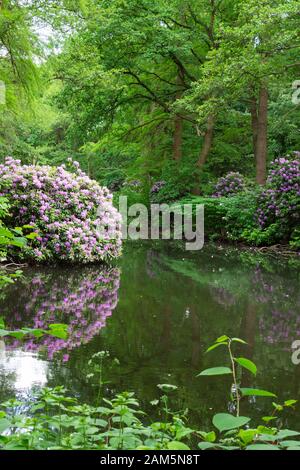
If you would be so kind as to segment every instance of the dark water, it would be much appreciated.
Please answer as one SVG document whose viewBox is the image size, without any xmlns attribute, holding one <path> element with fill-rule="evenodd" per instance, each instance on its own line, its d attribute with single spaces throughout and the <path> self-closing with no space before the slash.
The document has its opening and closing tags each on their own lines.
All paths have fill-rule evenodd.
<svg viewBox="0 0 300 470">
<path fill-rule="evenodd" d="M 207 248 L 198 253 L 187 253 L 168 244 L 133 243 L 126 246 L 124 256 L 115 268 L 102 268 L 98 266 L 78 268 L 49 267 L 29 268 L 24 273 L 24 278 L 0 293 L 0 310 L 8 328 L 31 327 L 46 327 L 51 323 L 66 323 L 70 326 L 68 341 L 47 337 L 38 341 L 29 339 L 22 343 L 11 339 L 2 340 L 0 344 L 0 400 L 10 397 L 31 397 L 40 386 L 64 385 L 83 401 L 93 402 L 97 388 L 86 377 L 91 371 L 88 362 L 94 353 L 105 350 L 110 352 L 110 358 L 104 362 L 105 394 L 109 397 L 119 391 L 130 390 L 134 391 L 146 410 L 154 417 L 155 411 L 149 402 L 159 397 L 158 383 L 172 383 L 179 387 L 173 398 L 173 408 L 189 408 L 191 421 L 209 429 L 212 414 L 230 409 L 229 388 L 230 378 L 196 378 L 197 373 L 207 367 L 227 364 L 222 347 L 208 355 L 203 352 L 221 334 L 238 336 L 247 341 L 248 346 L 238 346 L 236 356 L 246 356 L 256 362 L 259 370 L 256 378 L 244 372 L 241 385 L 267 389 L 278 394 L 277 402 L 290 398 L 300 399 L 300 367 L 292 363 L 292 343 L 300 337 L 300 324 L 299 261 L 218 248 Z M 242 402 L 242 414 L 251 411 L 257 417 L 271 413 L 272 399 L 251 398 Z M 284 417 L 288 425 L 300 428 L 297 410 L 292 416 Z M 119 366 L 113 359 L 119 359 Z"/>
</svg>

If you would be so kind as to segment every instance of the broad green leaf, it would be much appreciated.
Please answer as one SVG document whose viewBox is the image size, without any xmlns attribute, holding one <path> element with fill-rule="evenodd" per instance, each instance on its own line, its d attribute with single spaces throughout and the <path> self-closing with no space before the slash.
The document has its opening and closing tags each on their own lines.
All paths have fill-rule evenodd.
<svg viewBox="0 0 300 470">
<path fill-rule="evenodd" d="M 271 397 L 276 397 L 276 395 L 271 392 L 263 390 L 250 388 L 241 388 L 240 390 L 243 396 L 252 396 Z"/>
<path fill-rule="evenodd" d="M 273 435 L 276 433 L 276 428 L 275 430 L 272 428 L 267 427 L 262 425 L 258 426 L 257 429 L 258 433 L 262 434 Z"/>
<path fill-rule="evenodd" d="M 0 237 L 10 238 L 8 239 L 10 239 L 14 237 L 14 236 L 11 232 L 11 231 L 3 227 L 0 227 Z"/>
<path fill-rule="evenodd" d="M 169 450 L 190 450 L 190 448 L 185 444 L 181 442 L 176 441 L 172 441 L 168 443 L 167 446 Z"/>
<path fill-rule="evenodd" d="M 246 429 L 248 430 L 241 429 L 238 435 L 243 442 L 243 443 L 247 445 L 254 440 L 255 435 L 257 434 L 257 430 L 255 429 Z"/>
<path fill-rule="evenodd" d="M 250 360 L 246 358 L 241 357 L 239 358 L 234 358 L 235 362 L 237 362 L 239 365 L 248 370 L 254 375 L 256 375 L 257 371 L 257 368 L 255 364 Z"/>
<path fill-rule="evenodd" d="M 221 414 L 216 414 L 213 418 L 213 423 L 216 428 L 221 432 L 228 431 L 226 430 L 236 429 L 247 424 L 250 420 L 250 418 L 241 416 L 242 417 L 236 417 L 232 415 L 225 413 L 219 413 Z"/>
<path fill-rule="evenodd" d="M 225 375 L 232 374 L 232 370 L 230 368 L 221 366 L 219 367 L 217 367 L 206 369 L 199 374 L 198 373 L 197 377 L 202 376 L 208 376 Z"/>
<path fill-rule="evenodd" d="M 283 429 L 285 430 L 280 430 L 276 435 L 276 439 L 278 440 L 285 439 L 287 437 L 299 436 L 300 434 L 300 432 L 295 431 L 287 429 Z M 300 446 L 300 441 L 299 444 Z"/>
<path fill-rule="evenodd" d="M 10 424 L 11 424 L 9 420 L 5 418 L 1 418 L 3 419 L 0 419 L 0 433 L 1 433 L 7 429 L 8 427 L 9 429 Z"/>
<path fill-rule="evenodd" d="M 210 448 L 215 448 L 216 446 L 217 445 L 210 442 L 202 442 L 198 443 L 198 445 L 199 449 L 203 450 L 212 449 Z"/>
<path fill-rule="evenodd" d="M 279 447 L 275 445 L 267 444 L 254 444 L 249 446 L 248 447 L 247 445 L 246 450 L 252 450 L 256 451 L 257 450 L 266 451 L 279 450 Z"/>
<path fill-rule="evenodd" d="M 300 441 L 292 440 L 287 440 L 282 442 L 279 444 L 283 447 L 298 446 L 300 446 Z"/>
</svg>

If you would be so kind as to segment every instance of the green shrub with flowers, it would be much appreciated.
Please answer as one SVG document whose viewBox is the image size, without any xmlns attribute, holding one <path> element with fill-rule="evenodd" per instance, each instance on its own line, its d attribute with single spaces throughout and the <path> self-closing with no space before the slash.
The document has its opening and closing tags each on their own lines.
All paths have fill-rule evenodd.
<svg viewBox="0 0 300 470">
<path fill-rule="evenodd" d="M 74 162 L 69 158 L 69 172 L 64 165 L 58 167 L 25 165 L 9 156 L 0 167 L 0 197 L 6 197 L 10 204 L 10 219 L 5 222 L 22 227 L 30 227 L 36 234 L 21 252 L 23 257 L 40 261 L 60 261 L 86 263 L 91 262 L 106 262 L 119 256 L 121 252 L 121 216 L 112 204 L 112 196 L 108 189 L 99 185 L 80 170 L 78 162 Z"/>
<path fill-rule="evenodd" d="M 299 151 L 293 157 L 279 158 L 272 162 L 266 186 L 260 195 L 257 202 L 257 210 L 255 216 L 256 221 L 259 228 L 256 238 L 262 241 L 266 238 L 273 242 L 294 240 L 293 238 L 299 228 L 300 220 L 300 166 Z"/>
</svg>

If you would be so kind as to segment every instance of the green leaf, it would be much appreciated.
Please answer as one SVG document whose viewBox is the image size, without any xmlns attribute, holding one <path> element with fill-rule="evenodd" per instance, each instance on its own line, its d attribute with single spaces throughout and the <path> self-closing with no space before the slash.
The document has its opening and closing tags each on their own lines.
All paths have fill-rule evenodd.
<svg viewBox="0 0 300 470">
<path fill-rule="evenodd" d="M 185 444 L 181 442 L 176 441 L 172 441 L 168 443 L 167 446 L 169 450 L 190 450 L 190 448 Z"/>
<path fill-rule="evenodd" d="M 210 448 L 215 448 L 216 446 L 217 445 L 210 442 L 202 442 L 198 443 L 198 445 L 199 449 L 203 450 L 212 449 Z"/>
<path fill-rule="evenodd" d="M 231 341 L 234 342 L 238 342 L 242 344 L 247 344 L 247 342 L 239 338 L 232 338 Z"/>
<path fill-rule="evenodd" d="M 295 431 L 286 429 L 282 430 L 280 430 L 276 435 L 276 439 L 279 440 L 285 439 L 287 437 L 299 436 L 300 434 L 300 432 Z M 300 446 L 300 441 L 299 444 Z"/>
<path fill-rule="evenodd" d="M 276 395 L 271 392 L 263 390 L 250 388 L 241 388 L 240 390 L 243 396 L 252 396 L 271 397 L 276 397 Z"/>
<path fill-rule="evenodd" d="M 241 429 L 238 435 L 245 445 L 247 445 L 254 440 L 255 435 L 257 434 L 257 430 L 255 429 L 246 429 L 248 430 Z"/>
<path fill-rule="evenodd" d="M 216 339 L 215 343 L 222 343 L 229 340 L 230 339 L 227 335 L 223 335 Z"/>
<path fill-rule="evenodd" d="M 257 371 L 257 368 L 255 364 L 250 360 L 246 358 L 241 357 L 239 358 L 234 358 L 235 362 L 237 362 L 239 365 L 248 370 L 254 375 L 256 375 Z"/>
<path fill-rule="evenodd" d="M 230 368 L 221 366 L 219 367 L 217 367 L 206 369 L 199 374 L 198 373 L 197 377 L 202 376 L 208 376 L 225 375 L 232 374 L 232 370 Z"/>
<path fill-rule="evenodd" d="M 29 233 L 31 234 L 26 235 L 26 238 L 30 240 L 33 240 L 38 237 L 38 233 L 32 232 L 34 233 Z"/>
<path fill-rule="evenodd" d="M 11 232 L 11 231 L 3 227 L 0 227 L 0 237 L 10 238 L 10 239 L 14 237 L 14 236 Z"/>
<path fill-rule="evenodd" d="M 300 446 L 300 441 L 292 440 L 287 440 L 282 442 L 279 444 L 283 447 Z"/>
<path fill-rule="evenodd" d="M 284 402 L 284 406 L 289 407 L 290 407 L 297 403 L 299 401 L 295 400 L 291 399 L 292 400 L 288 400 Z"/>
<path fill-rule="evenodd" d="M 216 438 L 216 435 L 214 431 L 208 432 L 209 433 L 201 431 L 200 430 L 199 435 L 207 442 L 215 442 Z"/>
<path fill-rule="evenodd" d="M 250 418 L 241 416 L 242 417 L 236 417 L 232 415 L 225 413 L 219 413 L 221 414 L 216 414 L 213 418 L 213 423 L 216 428 L 221 432 L 228 431 L 226 430 L 236 429 L 247 424 L 250 420 Z"/>
<path fill-rule="evenodd" d="M 227 343 L 225 342 L 219 342 L 221 343 L 216 343 L 208 348 L 206 351 L 206 353 L 207 353 L 215 349 L 220 346 L 224 345 L 227 346 Z"/>
<path fill-rule="evenodd" d="M 274 416 L 265 416 L 261 418 L 263 419 L 262 420 L 267 423 L 273 420 L 275 420 L 278 418 Z"/>
<path fill-rule="evenodd" d="M 247 445 L 246 450 L 257 450 L 266 451 L 279 450 L 279 447 L 275 445 L 267 444 L 254 444 L 249 446 L 248 447 Z"/>
<path fill-rule="evenodd" d="M 9 429 L 10 424 L 11 424 L 9 420 L 5 418 L 1 419 L 0 420 L 0 433 L 1 433 L 7 429 L 8 427 Z"/>
<path fill-rule="evenodd" d="M 68 333 L 68 326 L 65 324 L 52 324 L 50 325 L 49 326 L 49 330 L 46 332 L 50 335 L 56 337 L 60 339 L 67 339 Z"/>
</svg>

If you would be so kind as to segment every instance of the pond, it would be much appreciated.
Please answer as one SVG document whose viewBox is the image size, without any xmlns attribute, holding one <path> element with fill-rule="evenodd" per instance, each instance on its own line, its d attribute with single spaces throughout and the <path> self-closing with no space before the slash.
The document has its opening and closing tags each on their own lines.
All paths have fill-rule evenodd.
<svg viewBox="0 0 300 470">
<path fill-rule="evenodd" d="M 238 345 L 237 355 L 251 358 L 258 366 L 257 378 L 243 372 L 242 385 L 274 391 L 278 396 L 277 402 L 290 398 L 300 399 L 300 366 L 292 363 L 292 343 L 300 337 L 300 322 L 299 261 L 227 248 L 209 246 L 197 253 L 187 252 L 168 242 L 127 243 L 122 260 L 111 268 L 98 266 L 80 267 L 30 267 L 24 270 L 24 278 L 1 292 L 0 311 L 8 328 L 31 327 L 45 327 L 52 323 L 68 323 L 69 335 L 67 340 L 44 336 L 41 340 L 29 339 L 21 343 L 15 339 L 2 339 L 0 343 L 0 397 L 1 401 L 14 396 L 32 401 L 39 387 L 62 385 L 83 401 L 92 402 L 97 392 L 92 378 L 86 378 L 90 371 L 89 361 L 93 354 L 105 350 L 111 354 L 104 362 L 105 395 L 109 398 L 117 392 L 126 390 L 135 391 L 138 398 L 151 417 L 155 418 L 157 411 L 151 402 L 160 396 L 157 384 L 170 383 L 180 387 L 173 394 L 173 408 L 178 409 L 188 408 L 191 422 L 209 430 L 213 413 L 230 410 L 231 404 L 228 392 L 231 380 L 223 377 L 207 378 L 195 376 L 204 368 L 227 364 L 222 347 L 206 355 L 205 350 L 219 335 L 226 334 L 240 337 L 247 341 L 247 346 Z M 242 413 L 246 414 L 251 406 L 253 416 L 260 417 L 272 411 L 272 399 L 252 398 L 242 401 Z M 299 420 L 292 413 L 285 424 L 299 428 Z"/>
</svg>

